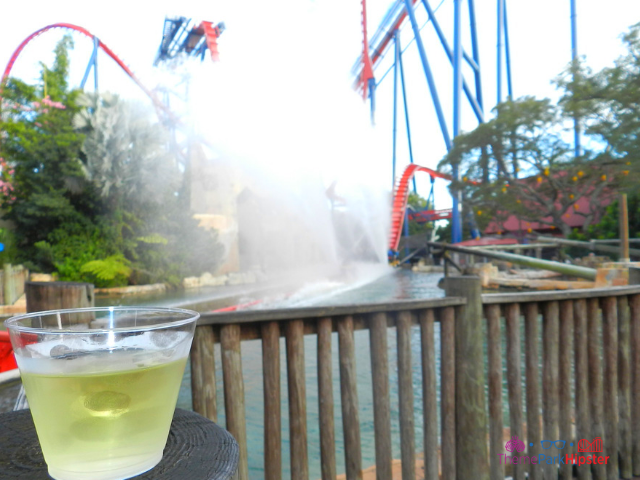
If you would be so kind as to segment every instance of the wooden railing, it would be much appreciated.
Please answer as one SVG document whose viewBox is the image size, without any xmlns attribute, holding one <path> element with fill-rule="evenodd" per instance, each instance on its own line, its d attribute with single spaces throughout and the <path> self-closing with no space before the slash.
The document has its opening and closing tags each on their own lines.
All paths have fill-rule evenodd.
<svg viewBox="0 0 640 480">
<path fill-rule="evenodd" d="M 629 478 L 640 473 L 640 287 L 621 287 L 596 290 L 510 294 L 480 294 L 479 280 L 472 276 L 445 279 L 447 298 L 338 307 L 204 314 L 198 324 L 191 355 L 193 410 L 217 421 L 214 344 L 219 343 L 221 351 L 226 427 L 240 443 L 241 457 L 237 478 L 249 479 L 245 405 L 241 345 L 244 340 L 261 339 L 264 401 L 264 478 L 282 479 L 280 336 L 285 336 L 289 414 L 291 479 L 309 479 L 304 335 L 317 336 L 318 387 L 321 479 L 336 479 L 336 458 L 331 332 L 338 335 L 339 371 L 346 479 L 362 479 L 362 460 L 358 395 L 356 385 L 356 361 L 370 363 L 372 378 L 376 469 L 378 479 L 392 479 L 392 450 L 388 330 L 396 329 L 400 446 L 403 479 L 415 479 L 416 452 L 423 450 L 425 479 L 496 479 L 505 479 L 505 466 L 498 454 L 504 453 L 503 408 L 509 409 L 510 436 L 526 439 L 527 450 L 516 455 L 531 456 L 549 452 L 541 448 L 540 440 L 566 440 L 564 450 L 553 449 L 555 456 L 576 453 L 577 440 L 601 437 L 608 465 L 578 466 L 579 479 Z M 516 480 L 533 479 L 570 478 L 571 465 L 505 465 Z M 420 333 L 421 391 L 413 391 L 411 335 Z M 370 359 L 355 351 L 354 333 L 357 329 L 369 331 Z M 506 326 L 507 403 L 503 403 L 502 319 Z M 415 446 L 415 418 L 423 419 L 423 444 Z M 414 415 L 414 396 L 422 397 L 422 416 Z M 434 323 L 440 322 L 440 349 L 435 348 Z M 524 361 L 522 357 L 522 329 L 524 333 Z"/>
</svg>

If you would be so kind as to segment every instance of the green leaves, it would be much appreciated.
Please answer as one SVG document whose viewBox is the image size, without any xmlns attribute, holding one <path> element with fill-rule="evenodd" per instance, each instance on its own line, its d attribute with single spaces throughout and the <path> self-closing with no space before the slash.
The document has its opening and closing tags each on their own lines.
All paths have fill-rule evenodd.
<svg viewBox="0 0 640 480">
<path fill-rule="evenodd" d="M 116 254 L 101 260 L 96 260 L 85 263 L 81 268 L 81 272 L 85 273 L 89 273 L 95 276 L 98 280 L 107 281 L 111 281 L 117 279 L 119 276 L 124 282 L 131 274 L 130 262 L 121 254 Z"/>
</svg>

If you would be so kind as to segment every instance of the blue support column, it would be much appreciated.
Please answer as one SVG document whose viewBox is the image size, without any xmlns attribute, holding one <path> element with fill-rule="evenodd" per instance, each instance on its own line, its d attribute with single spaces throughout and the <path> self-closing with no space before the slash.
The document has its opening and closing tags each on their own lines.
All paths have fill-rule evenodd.
<svg viewBox="0 0 640 480">
<path fill-rule="evenodd" d="M 504 22 L 504 0 L 497 0 L 497 78 L 497 99 L 496 103 L 500 103 L 502 99 L 502 49 L 503 51 L 502 40 L 503 36 L 502 33 L 502 29 Z"/>
<path fill-rule="evenodd" d="M 99 91 L 98 82 L 98 57 L 99 43 L 99 39 L 95 36 L 93 37 L 94 49 L 94 60 L 93 64 L 94 70 L 94 89 L 96 93 Z"/>
<path fill-rule="evenodd" d="M 407 238 L 409 237 L 409 214 L 408 207 L 405 211 L 404 228 L 403 227 L 404 233 L 404 237 Z M 406 242 L 405 245 L 405 257 L 409 255 L 409 251 L 408 242 Z"/>
<path fill-rule="evenodd" d="M 393 192 L 395 187 L 397 145 L 397 102 L 398 74 L 400 59 L 400 50 L 398 42 L 399 31 L 395 29 L 394 36 L 394 52 L 395 56 L 394 65 L 393 101 L 393 136 L 392 143 L 393 147 L 392 158 L 392 187 L 391 191 Z"/>
<path fill-rule="evenodd" d="M 435 13 L 427 0 L 421 0 L 428 14 L 435 31 L 439 38 L 446 54 L 452 64 L 453 64 L 453 53 L 445 36 L 435 16 Z M 465 93 L 476 116 L 479 123 L 483 123 L 484 121 L 481 104 L 473 94 L 463 78 L 462 83 L 462 88 Z M 474 71 L 478 73 L 479 67 L 475 59 L 467 58 Z M 467 59 L 463 50 L 462 56 Z"/>
<path fill-rule="evenodd" d="M 371 121 L 372 125 L 375 124 L 375 92 L 376 84 L 375 79 L 371 78 L 368 82 L 369 94 L 370 103 Z"/>
<path fill-rule="evenodd" d="M 452 146 L 451 139 L 439 99 L 433 75 L 428 62 L 425 49 L 420 34 L 420 30 L 416 20 L 411 0 L 404 0 L 405 6 L 414 34 L 415 39 L 419 52 L 423 68 L 427 81 L 438 120 L 447 150 L 450 150 Z"/>
<path fill-rule="evenodd" d="M 477 66 L 474 70 L 475 89 L 476 93 L 476 99 L 482 113 L 483 111 L 483 99 L 481 79 L 480 64 L 476 22 L 474 0 L 468 0 L 469 16 L 471 32 L 472 52 L 473 58 Z"/>
<path fill-rule="evenodd" d="M 397 59 L 399 66 L 404 109 L 405 123 L 407 135 L 410 163 L 414 164 L 414 159 L 413 155 L 412 146 L 411 132 L 408 108 L 408 103 L 407 98 L 403 64 L 402 57 L 402 52 L 400 46 L 399 39 L 399 35 L 396 39 L 398 47 L 399 54 Z M 417 193 L 416 183 L 415 176 L 412 179 L 414 193 Z"/>
<path fill-rule="evenodd" d="M 93 40 L 94 48 L 81 82 L 79 88 L 84 89 L 90 73 L 92 67 L 94 68 L 95 90 L 98 91 L 97 63 L 97 59 L 98 49 L 99 40 L 94 35 Z"/>
<path fill-rule="evenodd" d="M 461 29 L 461 18 L 462 0 L 454 0 L 454 39 L 453 62 L 453 71 L 454 75 L 453 82 L 454 87 L 453 92 L 453 134 L 454 138 L 460 133 L 461 127 L 461 107 L 462 75 L 462 52 Z M 451 221 L 452 229 L 452 243 L 457 243 L 462 241 L 462 228 L 460 214 L 460 192 L 452 189 L 453 197 L 452 217 Z M 459 173 L 457 165 L 454 165 L 452 171 L 453 182 L 457 182 L 459 178 Z"/>
<path fill-rule="evenodd" d="M 572 61 L 573 69 L 577 68 L 578 57 L 577 34 L 577 23 L 576 4 L 576 0 L 571 0 L 571 30 L 572 52 Z M 579 119 L 574 116 L 574 153 L 576 158 L 581 155 L 581 139 L 580 141 L 581 129 Z M 573 76 L 574 82 L 576 73 L 574 69 Z"/>
<path fill-rule="evenodd" d="M 507 13 L 506 0 L 502 0 L 503 2 L 503 22 L 504 34 L 505 56 L 506 72 L 507 80 L 508 98 L 513 99 L 514 98 L 513 93 L 512 81 L 511 68 L 510 49 L 508 27 Z"/>
</svg>

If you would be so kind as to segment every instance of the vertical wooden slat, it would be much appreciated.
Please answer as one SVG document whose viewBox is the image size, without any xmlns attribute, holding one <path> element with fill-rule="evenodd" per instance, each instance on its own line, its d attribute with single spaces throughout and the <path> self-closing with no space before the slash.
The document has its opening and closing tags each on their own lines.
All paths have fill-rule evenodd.
<svg viewBox="0 0 640 480">
<path fill-rule="evenodd" d="M 591 434 L 593 438 L 598 437 L 604 439 L 603 412 L 603 393 L 602 366 L 600 349 L 601 329 L 601 322 L 599 314 L 599 300 L 596 298 L 590 298 L 587 302 L 588 336 L 589 384 L 589 391 L 591 418 Z M 597 464 L 592 467 L 592 471 L 594 480 L 604 480 L 607 478 L 606 469 L 606 465 Z"/>
<path fill-rule="evenodd" d="M 335 441 L 334 412 L 333 386 L 332 375 L 332 318 L 321 318 L 318 323 L 318 371 L 319 393 L 320 439 L 322 480 L 335 480 L 336 474 Z"/>
<path fill-rule="evenodd" d="M 574 321 L 573 304 L 572 300 L 568 300 L 560 302 L 560 322 L 559 355 L 559 438 L 567 441 L 561 455 L 573 454 L 577 449 L 570 445 L 573 438 L 573 417 L 571 405 L 571 370 L 572 362 Z M 563 480 L 572 480 L 572 465 L 568 463 L 560 464 L 560 478 Z"/>
<path fill-rule="evenodd" d="M 434 310 L 424 310 L 419 313 L 419 319 L 421 331 L 422 381 L 424 433 L 423 437 L 424 465 L 424 477 L 428 480 L 438 480 L 438 430 L 436 385 L 436 373 L 434 339 Z"/>
<path fill-rule="evenodd" d="M 543 421 L 544 440 L 553 440 L 558 439 L 558 357 L 559 323 L 558 301 L 546 302 L 543 306 Z M 557 464 L 544 464 L 545 480 L 557 479 Z M 543 452 L 547 455 L 554 455 L 557 450 L 552 446 L 553 452 Z"/>
<path fill-rule="evenodd" d="M 485 403 L 484 340 L 481 290 L 480 279 L 475 276 L 445 277 L 444 284 L 446 295 L 466 297 L 466 304 L 456 309 L 455 344 L 456 450 L 456 478 L 461 479 L 489 480 L 489 458 L 486 438 L 487 432 L 487 412 Z"/>
<path fill-rule="evenodd" d="M 630 322 L 628 300 L 626 296 L 619 296 L 617 300 L 618 326 L 618 391 L 619 421 L 618 425 L 619 431 L 619 448 L 620 474 L 621 478 L 628 479 L 632 477 L 631 434 L 630 391 L 631 380 L 630 365 Z"/>
<path fill-rule="evenodd" d="M 488 357 L 489 406 L 490 440 L 490 480 L 504 480 L 505 476 L 504 464 L 500 460 L 499 454 L 504 452 L 502 394 L 502 346 L 500 330 L 500 304 L 490 304 L 485 307 L 485 313 L 487 320 L 487 327 L 488 341 L 487 345 Z"/>
<path fill-rule="evenodd" d="M 640 476 L 640 295 L 633 295 L 630 300 L 631 347 L 631 370 L 632 380 L 631 389 L 631 420 L 632 442 L 633 472 L 634 476 Z"/>
<path fill-rule="evenodd" d="M 191 376 L 192 398 L 193 410 L 197 413 L 215 422 L 217 421 L 217 409 L 214 346 L 215 340 L 213 328 L 210 326 L 198 326 L 195 331 L 190 354 L 191 366 Z"/>
<path fill-rule="evenodd" d="M 403 311 L 397 315 L 397 346 L 398 368 L 398 382 L 399 398 L 402 476 L 402 480 L 415 480 L 415 437 L 414 414 L 414 397 L 412 375 L 411 350 L 411 312 Z"/>
<path fill-rule="evenodd" d="M 585 299 L 580 299 L 574 302 L 574 324 L 575 374 L 575 386 L 576 440 L 587 439 L 592 440 L 589 406 L 588 364 L 587 347 L 587 303 Z M 584 464 L 577 466 L 578 480 L 591 480 L 591 466 Z M 587 453 L 579 453 L 580 456 L 585 456 Z"/>
<path fill-rule="evenodd" d="M 346 480 L 362 480 L 362 465 L 358 401 L 356 385 L 356 372 L 355 349 L 353 331 L 353 319 L 350 315 L 338 321 L 341 399 L 345 452 Z"/>
<path fill-rule="evenodd" d="M 603 323 L 604 387 L 604 415 L 605 425 L 604 452 L 610 457 L 607 464 L 607 480 L 618 480 L 619 476 L 618 467 L 618 400 L 617 396 L 618 390 L 617 368 L 618 346 L 617 305 L 615 297 L 606 297 L 602 299 Z"/>
<path fill-rule="evenodd" d="M 388 362 L 387 327 L 387 315 L 383 313 L 375 313 L 370 320 L 370 343 L 373 397 L 376 464 L 376 474 L 378 479 L 392 478 L 391 422 L 390 417 L 389 368 Z"/>
<path fill-rule="evenodd" d="M 445 307 L 441 312 L 439 316 L 441 332 L 441 442 L 442 479 L 457 479 L 456 462 L 456 422 L 455 411 L 456 389 L 455 356 L 455 330 L 456 320 L 454 307 Z M 425 480 L 432 480 L 427 476 Z"/>
<path fill-rule="evenodd" d="M 265 480 L 280 480 L 282 476 L 281 451 L 281 402 L 280 379 L 280 330 L 278 322 L 266 322 L 261 325 L 264 399 L 264 470 Z"/>
<path fill-rule="evenodd" d="M 239 444 L 240 454 L 237 475 L 238 480 L 248 480 L 248 461 L 246 427 L 244 387 L 240 343 L 240 326 L 235 323 L 221 326 L 220 334 L 222 358 L 226 427 Z"/>
<path fill-rule="evenodd" d="M 537 303 L 531 302 L 525 304 L 524 310 L 525 322 L 525 335 L 526 339 L 525 346 L 527 424 L 527 449 L 529 456 L 538 456 L 541 452 L 540 439 L 541 441 L 540 420 L 540 396 L 539 341 L 538 320 L 539 312 Z M 529 471 L 529 476 L 530 480 L 542 480 L 542 465 L 531 465 Z"/>
<path fill-rule="evenodd" d="M 309 478 L 307 447 L 306 387 L 305 380 L 304 351 L 304 326 L 302 320 L 292 320 L 287 323 L 286 332 L 287 365 L 289 405 L 290 453 L 291 474 L 293 478 L 304 480 Z"/>
<path fill-rule="evenodd" d="M 522 427 L 523 420 L 522 405 L 522 386 L 521 363 L 520 328 L 520 315 L 519 304 L 513 303 L 505 306 L 506 331 L 507 335 L 507 374 L 511 438 L 516 437 L 522 441 L 524 438 Z M 524 480 L 526 464 L 517 464 L 513 466 L 513 476 L 514 480 Z M 513 454 L 517 455 L 518 451 Z"/>
</svg>

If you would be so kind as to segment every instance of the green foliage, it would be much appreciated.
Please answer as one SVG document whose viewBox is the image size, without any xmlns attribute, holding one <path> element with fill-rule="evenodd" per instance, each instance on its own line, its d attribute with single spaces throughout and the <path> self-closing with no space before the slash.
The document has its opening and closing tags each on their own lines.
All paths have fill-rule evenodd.
<svg viewBox="0 0 640 480">
<path fill-rule="evenodd" d="M 612 196 L 625 181 L 624 164 L 619 160 L 602 161 L 598 153 L 586 150 L 576 159 L 572 147 L 564 139 L 563 128 L 568 119 L 562 109 L 545 100 L 526 97 L 517 100 L 504 102 L 496 107 L 495 118 L 481 125 L 473 131 L 455 138 L 454 147 L 439 165 L 447 170 L 457 164 L 463 180 L 453 184 L 452 188 L 461 190 L 467 205 L 481 224 L 491 218 L 500 224 L 512 214 L 525 221 L 535 221 L 556 227 L 567 236 L 571 230 L 564 220 L 572 213 L 584 216 L 584 227 L 591 225 L 604 212 L 603 199 Z M 588 199 L 589 212 L 580 211 L 576 200 L 581 198 Z"/>
<path fill-rule="evenodd" d="M 408 205 L 416 212 L 422 211 L 429 208 L 433 208 L 433 206 L 426 201 L 428 200 L 411 191 L 408 196 Z M 433 230 L 433 222 L 426 222 L 420 223 L 412 219 L 409 223 L 409 235 L 413 235 L 429 233 Z"/>
<path fill-rule="evenodd" d="M 84 137 L 73 129 L 72 119 L 79 109 L 75 102 L 79 91 L 68 91 L 66 79 L 68 71 L 68 49 L 72 47 L 71 37 L 65 37 L 55 48 L 55 60 L 52 68 L 43 67 L 40 85 L 32 86 L 11 78 L 3 88 L 3 102 L 0 129 L 2 136 L 0 144 L 0 154 L 13 169 L 13 193 L 1 199 L 5 218 L 12 221 L 19 251 L 18 261 L 35 263 L 35 269 L 45 268 L 35 260 L 37 253 L 36 243 L 49 241 L 49 235 L 63 224 L 82 224 L 94 216 L 99 207 L 92 193 L 93 187 L 85 181 L 79 153 Z"/>
<path fill-rule="evenodd" d="M 129 283 L 169 282 L 178 284 L 184 276 L 216 271 L 223 253 L 215 232 L 202 230 L 185 209 L 179 191 L 184 174 L 167 147 L 170 143 L 165 128 L 156 121 L 152 110 L 108 94 L 96 96 L 69 89 L 67 78 L 69 63 L 68 51 L 73 45 L 70 37 L 66 37 L 56 46 L 53 67 L 43 65 L 40 83 L 32 86 L 11 78 L 3 88 L 0 128 L 0 201 L 6 217 L 13 222 L 15 242 L 8 242 L 8 250 L 0 257 L 22 262 L 35 271 L 55 271 L 61 280 L 94 282 L 98 287 L 120 286 Z"/>
<path fill-rule="evenodd" d="M 100 282 L 112 282 L 116 284 L 121 284 L 127 281 L 132 271 L 130 265 L 131 262 L 125 258 L 122 254 L 116 254 L 101 260 L 94 260 L 84 264 L 81 268 L 80 272 L 91 274 Z"/>
</svg>

